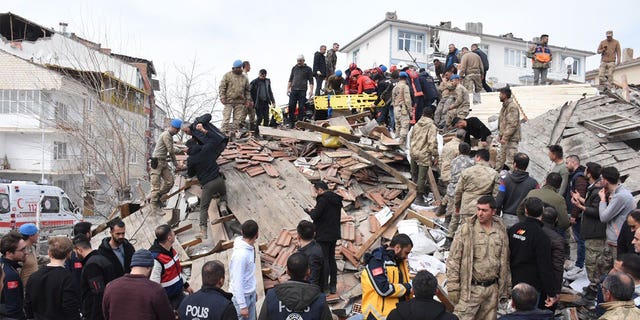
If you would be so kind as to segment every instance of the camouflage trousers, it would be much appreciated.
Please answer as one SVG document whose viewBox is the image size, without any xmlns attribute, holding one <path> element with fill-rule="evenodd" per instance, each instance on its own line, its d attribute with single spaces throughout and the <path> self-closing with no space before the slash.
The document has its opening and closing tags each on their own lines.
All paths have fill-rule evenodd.
<svg viewBox="0 0 640 320">
<path fill-rule="evenodd" d="M 599 84 L 602 85 L 608 85 L 613 82 L 613 75 L 615 67 L 615 62 L 601 62 L 599 69 Z"/>
<path fill-rule="evenodd" d="M 585 265 L 588 278 L 590 282 L 589 287 L 595 291 L 597 291 L 597 285 L 599 282 L 601 277 L 609 272 L 613 265 L 613 259 L 610 247 L 606 244 L 606 240 L 602 239 L 585 239 Z"/>
<path fill-rule="evenodd" d="M 500 171 L 505 164 L 511 169 L 513 169 L 513 165 L 514 157 L 518 150 L 518 143 L 509 141 L 505 144 L 501 145 L 500 149 L 498 152 L 495 166 L 496 170 Z"/>
<path fill-rule="evenodd" d="M 161 197 L 166 194 L 170 191 L 174 184 L 174 177 L 172 172 L 168 165 L 167 161 L 158 160 L 158 164 L 156 168 L 150 170 L 150 182 L 151 186 L 150 201 L 153 202 L 160 201 Z"/>
<path fill-rule="evenodd" d="M 400 138 L 402 145 L 406 142 L 410 124 L 410 119 L 408 107 L 400 105 L 401 106 L 394 106 L 395 124 L 395 129 L 396 137 Z"/>
<path fill-rule="evenodd" d="M 244 123 L 246 120 L 247 116 L 248 116 L 250 127 L 254 125 L 255 124 L 256 116 L 255 106 L 253 107 L 247 108 L 243 108 L 243 114 L 241 117 L 241 123 Z"/>
<path fill-rule="evenodd" d="M 465 88 L 470 92 L 468 93 L 476 93 L 483 92 L 485 91 L 482 85 L 482 76 L 479 74 L 469 74 L 465 76 L 463 84 Z"/>
<path fill-rule="evenodd" d="M 454 314 L 461 320 L 490 319 L 492 320 L 497 318 L 497 313 L 499 296 L 498 291 L 498 284 L 497 283 L 488 287 L 473 285 L 470 286 L 470 299 L 466 300 L 467 292 L 461 292 L 460 300 L 454 309 Z"/>
<path fill-rule="evenodd" d="M 438 104 L 434 115 L 434 119 L 436 126 L 440 127 L 440 126 L 444 125 L 446 127 L 451 126 L 451 123 L 446 123 L 448 106 L 450 105 L 453 100 L 452 98 L 448 97 L 443 97 Z"/>
<path fill-rule="evenodd" d="M 244 104 L 225 104 L 223 110 L 222 128 L 220 129 L 224 132 L 227 132 L 237 130 L 240 128 L 240 124 L 246 116 L 246 109 Z"/>
<path fill-rule="evenodd" d="M 460 225 L 461 225 L 467 222 L 473 215 L 474 214 L 457 214 L 455 213 L 455 209 L 453 209 L 454 211 L 451 217 L 451 221 L 449 225 L 447 237 L 453 239 Z"/>
</svg>

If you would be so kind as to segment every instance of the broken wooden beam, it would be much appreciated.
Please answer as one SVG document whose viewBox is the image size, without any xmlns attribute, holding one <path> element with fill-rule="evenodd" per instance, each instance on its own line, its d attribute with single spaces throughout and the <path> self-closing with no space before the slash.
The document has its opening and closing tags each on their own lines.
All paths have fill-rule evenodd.
<svg viewBox="0 0 640 320">
<path fill-rule="evenodd" d="M 191 240 L 183 243 L 181 244 L 184 249 L 185 249 L 192 246 L 202 243 L 202 239 L 200 238 L 195 238 Z"/>
<path fill-rule="evenodd" d="M 300 121 L 296 123 L 296 127 L 312 131 L 315 131 L 331 135 L 332 136 L 341 137 L 349 141 L 357 142 L 360 141 L 360 137 L 356 136 L 352 134 L 339 131 L 312 124 L 307 122 Z"/>
<path fill-rule="evenodd" d="M 282 138 L 289 138 L 298 140 L 302 141 L 306 141 L 320 143 L 322 142 L 322 137 L 320 133 L 314 132 L 309 132 L 294 130 L 284 130 L 272 128 L 270 127 L 260 126 L 259 131 L 261 135 L 277 137 Z"/>
<path fill-rule="evenodd" d="M 188 230 L 192 229 L 193 224 L 189 223 L 185 225 L 184 226 L 173 229 L 173 230 L 176 235 Z"/>
<path fill-rule="evenodd" d="M 232 220 L 236 218 L 233 214 L 228 214 L 230 215 L 223 216 L 215 219 L 210 222 L 211 225 L 213 225 L 225 222 Z"/>
</svg>

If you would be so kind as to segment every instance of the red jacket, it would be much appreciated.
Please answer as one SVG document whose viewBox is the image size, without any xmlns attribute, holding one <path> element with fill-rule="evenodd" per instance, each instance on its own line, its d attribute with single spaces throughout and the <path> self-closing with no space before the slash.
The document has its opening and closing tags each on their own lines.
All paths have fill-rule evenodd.
<svg viewBox="0 0 640 320">
<path fill-rule="evenodd" d="M 360 94 L 364 92 L 365 91 L 371 90 L 375 90 L 376 88 L 376 83 L 369 77 L 365 75 L 361 75 L 357 80 L 357 93 Z"/>
</svg>

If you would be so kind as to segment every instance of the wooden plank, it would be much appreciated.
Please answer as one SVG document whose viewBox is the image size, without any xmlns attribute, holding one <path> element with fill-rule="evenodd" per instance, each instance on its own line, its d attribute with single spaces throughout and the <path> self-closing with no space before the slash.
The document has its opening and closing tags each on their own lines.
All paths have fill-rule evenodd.
<svg viewBox="0 0 640 320">
<path fill-rule="evenodd" d="M 175 235 L 177 235 L 185 231 L 192 229 L 192 226 L 194 226 L 190 223 L 186 224 L 184 226 L 173 229 Z"/>
<path fill-rule="evenodd" d="M 202 243 L 202 239 L 200 238 L 196 238 L 189 241 L 182 243 L 182 247 L 185 249 L 192 246 Z"/>
<path fill-rule="evenodd" d="M 285 130 L 277 129 L 269 127 L 260 126 L 259 131 L 261 135 L 277 137 L 282 138 L 288 138 L 303 141 L 322 143 L 322 137 L 320 133 L 314 132 L 303 131 L 295 130 Z"/>
<path fill-rule="evenodd" d="M 306 122 L 299 121 L 296 123 L 296 127 L 303 129 L 324 133 L 334 136 L 343 138 L 349 141 L 357 142 L 360 141 L 360 137 L 347 133 L 319 126 Z"/>
<path fill-rule="evenodd" d="M 210 223 L 212 225 L 221 223 L 229 221 L 235 219 L 235 215 L 231 214 L 225 216 L 214 219 L 216 220 L 211 220 Z"/>
<path fill-rule="evenodd" d="M 442 199 L 438 188 L 437 182 L 435 178 L 431 167 L 429 167 L 427 171 L 428 179 L 431 191 L 433 194 L 436 205 L 440 205 Z"/>
<path fill-rule="evenodd" d="M 565 103 L 560 109 L 560 114 L 556 123 L 551 132 L 549 141 L 549 145 L 553 145 L 559 143 L 560 139 L 562 138 L 562 134 L 570 118 L 572 117 L 577 104 L 577 101 L 572 103 Z"/>
</svg>

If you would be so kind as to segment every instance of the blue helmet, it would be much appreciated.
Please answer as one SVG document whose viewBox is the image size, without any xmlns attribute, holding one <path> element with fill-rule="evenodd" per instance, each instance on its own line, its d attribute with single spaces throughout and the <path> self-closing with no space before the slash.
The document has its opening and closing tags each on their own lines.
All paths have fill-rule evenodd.
<svg viewBox="0 0 640 320">
<path fill-rule="evenodd" d="M 387 71 L 387 67 L 384 65 L 382 64 L 378 67 L 380 68 L 382 72 L 386 72 Z"/>
<path fill-rule="evenodd" d="M 170 123 L 171 126 L 177 129 L 180 129 L 182 125 L 183 121 L 179 119 L 172 119 Z"/>
<path fill-rule="evenodd" d="M 407 72 L 403 71 L 399 73 L 399 77 L 409 78 L 408 77 L 408 76 Z"/>
<path fill-rule="evenodd" d="M 335 76 L 337 77 L 341 77 L 342 75 L 342 71 L 340 70 L 336 70 L 335 72 Z"/>
<path fill-rule="evenodd" d="M 241 68 L 243 66 L 243 62 L 240 60 L 235 60 L 233 63 L 233 68 Z"/>
<path fill-rule="evenodd" d="M 460 76 L 456 74 L 452 75 L 449 80 L 460 79 Z"/>
</svg>

